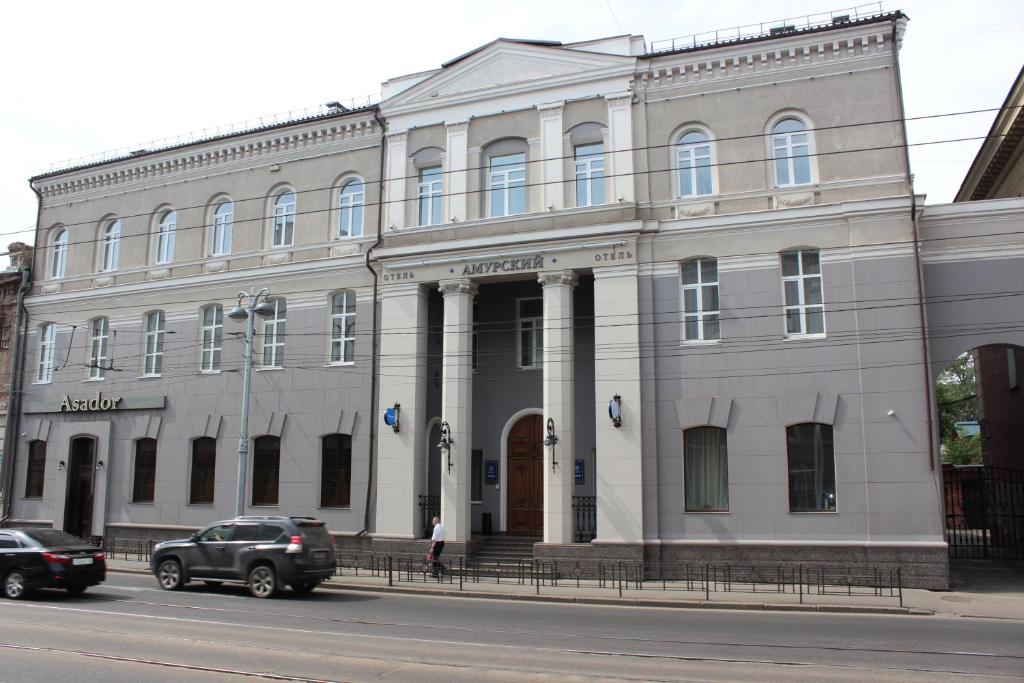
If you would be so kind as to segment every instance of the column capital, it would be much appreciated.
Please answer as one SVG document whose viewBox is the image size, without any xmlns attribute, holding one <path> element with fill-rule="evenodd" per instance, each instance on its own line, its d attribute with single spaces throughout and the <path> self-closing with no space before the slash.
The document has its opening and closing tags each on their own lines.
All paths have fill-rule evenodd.
<svg viewBox="0 0 1024 683">
<path fill-rule="evenodd" d="M 478 285 L 470 279 L 460 278 L 456 279 L 439 280 L 438 285 L 438 290 L 445 296 L 456 294 L 463 294 L 473 296 L 478 292 Z"/>
<path fill-rule="evenodd" d="M 554 286 L 566 286 L 572 288 L 577 284 L 578 280 L 576 273 L 572 270 L 562 270 L 558 271 L 544 271 L 538 273 L 538 281 L 543 287 Z"/>
</svg>

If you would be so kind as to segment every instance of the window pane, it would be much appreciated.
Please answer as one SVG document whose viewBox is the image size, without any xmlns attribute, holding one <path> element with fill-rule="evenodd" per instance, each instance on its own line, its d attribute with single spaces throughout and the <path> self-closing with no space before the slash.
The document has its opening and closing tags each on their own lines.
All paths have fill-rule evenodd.
<svg viewBox="0 0 1024 683">
<path fill-rule="evenodd" d="M 351 475 L 351 436 L 339 434 L 333 434 L 322 437 L 321 488 L 321 507 L 348 507 L 350 503 Z"/>
<path fill-rule="evenodd" d="M 594 205 L 604 204 L 605 200 L 605 180 L 604 180 L 603 171 L 601 174 L 594 177 L 591 182 L 591 203 Z"/>
<path fill-rule="evenodd" d="M 833 443 L 833 428 L 829 425 L 810 423 L 805 423 L 787 427 L 787 444 L 789 469 L 790 506 L 792 511 L 832 511 L 836 510 L 835 481 L 835 469 Z"/>
<path fill-rule="evenodd" d="M 542 299 L 536 298 L 534 299 L 527 299 L 519 301 L 520 307 L 520 317 L 525 318 L 537 318 L 543 315 Z"/>
<path fill-rule="evenodd" d="M 824 320 L 823 309 L 820 307 L 809 307 L 806 311 L 806 316 L 807 334 L 820 334 L 824 332 Z"/>
<path fill-rule="evenodd" d="M 719 315 L 708 315 L 704 317 L 704 338 L 708 340 L 719 339 L 720 337 L 720 330 Z"/>
<path fill-rule="evenodd" d="M 234 533 L 231 540 L 235 542 L 254 541 L 260 540 L 259 533 L 260 526 L 257 524 L 240 524 L 235 526 Z"/>
<path fill-rule="evenodd" d="M 821 304 L 822 300 L 821 281 L 820 277 L 812 277 L 808 278 L 804 278 L 804 304 Z"/>
<path fill-rule="evenodd" d="M 691 313 L 699 310 L 698 303 L 697 290 L 694 288 L 684 290 L 683 296 L 684 302 L 684 310 Z"/>
<path fill-rule="evenodd" d="M 820 266 L 819 251 L 809 250 L 800 252 L 803 272 L 804 275 L 816 274 L 820 274 Z"/>
<path fill-rule="evenodd" d="M 791 184 L 789 172 L 788 160 L 784 157 L 776 156 L 775 163 L 776 181 L 778 185 L 782 186 Z"/>
<path fill-rule="evenodd" d="M 687 430 L 684 434 L 684 452 L 685 456 L 684 469 L 686 509 L 690 511 L 728 511 L 728 471 L 726 433 L 724 429 L 712 427 L 700 427 Z"/>
<path fill-rule="evenodd" d="M 273 436 L 265 436 L 255 439 L 254 443 L 252 493 L 252 506 L 275 506 L 278 502 L 278 493 L 280 450 L 280 438 Z"/>
<path fill-rule="evenodd" d="M 788 252 L 783 252 L 781 256 L 782 270 L 782 274 L 785 276 L 795 276 L 799 274 L 799 260 L 800 252 L 792 251 Z"/>
<path fill-rule="evenodd" d="M 490 194 L 491 208 L 490 213 L 491 217 L 499 217 L 505 215 L 504 200 L 504 192 L 500 189 L 492 189 Z"/>
<path fill-rule="evenodd" d="M 717 269 L 717 259 L 701 259 L 700 265 L 703 282 L 717 282 L 718 278 Z"/>
<path fill-rule="evenodd" d="M 715 311 L 719 310 L 718 290 L 718 285 L 702 286 L 702 310 L 709 311 Z"/>
<path fill-rule="evenodd" d="M 790 306 L 795 306 L 799 304 L 799 281 L 795 280 L 784 281 L 785 305 Z"/>
<path fill-rule="evenodd" d="M 694 260 L 695 261 L 689 261 L 683 264 L 681 270 L 682 283 L 685 285 L 696 284 L 698 280 L 698 262 Z"/>
<path fill-rule="evenodd" d="M 801 314 L 799 309 L 786 309 L 786 329 L 788 334 L 799 334 L 802 332 L 801 325 Z"/>
<path fill-rule="evenodd" d="M 190 504 L 212 504 L 214 500 L 214 490 L 216 455 L 216 440 L 209 437 L 203 437 L 193 441 L 192 448 L 192 464 L 190 482 Z"/>
<path fill-rule="evenodd" d="M 509 189 L 509 215 L 521 214 L 525 212 L 525 189 L 522 185 L 518 185 Z"/>
<path fill-rule="evenodd" d="M 692 316 L 686 316 L 684 324 L 684 334 L 686 340 L 695 340 L 699 339 L 699 332 L 698 317 L 694 315 Z"/>
</svg>

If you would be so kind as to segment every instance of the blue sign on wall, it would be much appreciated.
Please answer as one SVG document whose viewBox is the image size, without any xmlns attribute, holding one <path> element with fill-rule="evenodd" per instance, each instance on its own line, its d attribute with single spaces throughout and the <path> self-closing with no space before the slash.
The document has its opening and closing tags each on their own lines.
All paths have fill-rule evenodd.
<svg viewBox="0 0 1024 683">
<path fill-rule="evenodd" d="M 582 459 L 575 459 L 575 465 L 574 469 L 575 483 L 578 484 L 585 484 L 585 461 Z"/>
<path fill-rule="evenodd" d="M 485 484 L 490 485 L 494 485 L 498 483 L 498 461 L 494 460 L 487 460 L 485 463 Z"/>
</svg>

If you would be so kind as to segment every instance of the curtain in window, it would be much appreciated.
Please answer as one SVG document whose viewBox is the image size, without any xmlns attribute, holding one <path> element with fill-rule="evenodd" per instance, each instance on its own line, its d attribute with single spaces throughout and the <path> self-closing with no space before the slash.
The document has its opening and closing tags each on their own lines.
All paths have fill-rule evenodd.
<svg viewBox="0 0 1024 683">
<path fill-rule="evenodd" d="M 728 511 L 728 473 L 726 431 L 720 428 L 710 427 L 699 427 L 687 430 L 684 434 L 684 468 L 686 509 L 692 511 Z"/>
</svg>

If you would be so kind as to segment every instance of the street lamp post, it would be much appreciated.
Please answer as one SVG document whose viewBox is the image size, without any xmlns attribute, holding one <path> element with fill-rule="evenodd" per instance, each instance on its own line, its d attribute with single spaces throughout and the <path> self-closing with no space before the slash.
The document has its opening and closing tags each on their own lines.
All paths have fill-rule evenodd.
<svg viewBox="0 0 1024 683">
<path fill-rule="evenodd" d="M 245 321 L 246 326 L 244 352 L 243 384 L 240 435 L 238 451 L 237 483 L 236 492 L 235 515 L 240 516 L 244 514 L 245 498 L 245 486 L 247 470 L 248 437 L 248 427 L 251 375 L 253 360 L 253 348 L 255 321 L 255 316 L 266 317 L 274 314 L 274 306 L 268 302 L 269 291 L 266 287 L 259 290 L 253 289 L 249 292 L 238 292 L 238 304 L 228 313 L 228 317 L 237 321 Z M 244 299 L 247 303 L 247 308 L 242 305 Z"/>
</svg>

